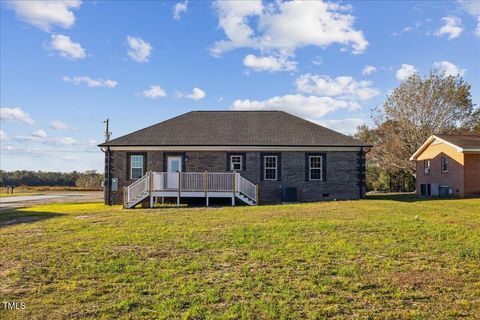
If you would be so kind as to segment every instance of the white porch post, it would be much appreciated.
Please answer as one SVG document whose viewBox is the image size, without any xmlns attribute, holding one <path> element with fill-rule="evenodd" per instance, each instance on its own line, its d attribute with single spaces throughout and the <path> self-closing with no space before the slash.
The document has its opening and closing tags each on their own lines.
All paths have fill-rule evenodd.
<svg viewBox="0 0 480 320">
<path fill-rule="evenodd" d="M 207 207 L 209 206 L 208 189 L 208 173 L 206 170 L 204 173 L 204 189 L 206 201 L 206 205 Z"/>
<path fill-rule="evenodd" d="M 150 208 L 153 208 L 153 199 L 152 192 L 153 176 L 151 169 L 148 174 L 149 191 L 150 204 Z"/>
<path fill-rule="evenodd" d="M 181 206 L 180 205 L 181 188 L 181 181 L 182 175 L 181 177 L 181 173 L 179 170 L 178 175 L 178 188 L 177 203 L 177 207 Z"/>
</svg>

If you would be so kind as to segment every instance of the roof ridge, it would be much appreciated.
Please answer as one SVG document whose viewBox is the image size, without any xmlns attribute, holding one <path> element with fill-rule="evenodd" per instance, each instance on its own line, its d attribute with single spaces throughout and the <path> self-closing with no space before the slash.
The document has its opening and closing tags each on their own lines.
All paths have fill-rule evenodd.
<svg viewBox="0 0 480 320">
<path fill-rule="evenodd" d="M 192 112 L 280 112 L 287 113 L 287 112 L 280 110 L 194 110 L 189 112 L 189 113 Z"/>
</svg>

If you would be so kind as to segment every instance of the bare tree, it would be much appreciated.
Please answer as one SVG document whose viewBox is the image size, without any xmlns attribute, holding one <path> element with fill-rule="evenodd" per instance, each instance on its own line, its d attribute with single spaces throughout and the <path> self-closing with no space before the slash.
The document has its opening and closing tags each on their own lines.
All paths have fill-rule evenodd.
<svg viewBox="0 0 480 320">
<path fill-rule="evenodd" d="M 377 127 L 373 135 L 374 148 L 373 155 L 382 167 L 393 170 L 405 171 L 415 176 L 415 165 L 408 159 L 431 134 L 451 133 L 470 121 L 476 122 L 472 119 L 474 105 L 471 100 L 470 85 L 459 76 L 448 76 L 433 70 L 429 75 L 423 78 L 417 75 L 413 75 L 403 82 L 388 96 L 382 107 L 375 109 L 373 118 Z"/>
</svg>

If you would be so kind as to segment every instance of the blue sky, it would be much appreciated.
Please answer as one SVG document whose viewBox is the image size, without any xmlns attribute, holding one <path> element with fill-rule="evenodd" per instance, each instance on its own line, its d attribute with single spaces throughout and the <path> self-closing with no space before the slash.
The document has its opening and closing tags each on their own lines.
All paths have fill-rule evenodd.
<svg viewBox="0 0 480 320">
<path fill-rule="evenodd" d="M 238 109 L 252 110 L 281 109 L 347 134 L 353 133 L 357 125 L 370 122 L 371 109 L 382 104 L 387 94 L 414 71 L 424 76 L 431 68 L 439 68 L 450 74 L 460 74 L 471 84 L 474 103 L 480 103 L 480 2 L 345 1 L 340 3 L 243 1 L 229 2 L 87 1 L 1 1 L 1 55 L 0 59 L 1 148 L 0 167 L 4 170 L 20 169 L 66 171 L 95 169 L 103 172 L 103 155 L 95 145 L 103 140 L 103 119 L 110 117 L 113 138 L 192 110 L 215 110 Z"/>
</svg>

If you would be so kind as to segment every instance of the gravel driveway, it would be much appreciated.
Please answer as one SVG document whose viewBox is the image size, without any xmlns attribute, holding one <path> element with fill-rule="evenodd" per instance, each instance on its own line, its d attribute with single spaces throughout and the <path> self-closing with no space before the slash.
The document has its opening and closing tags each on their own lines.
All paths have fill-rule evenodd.
<svg viewBox="0 0 480 320">
<path fill-rule="evenodd" d="M 74 192 L 76 193 L 69 192 L 61 193 L 63 192 L 41 194 L 26 196 L 4 197 L 0 198 L 0 210 L 3 210 L 13 208 L 17 208 L 30 206 L 42 204 L 55 203 L 87 202 L 103 202 L 103 191 L 97 191 L 95 192 Z"/>
</svg>

